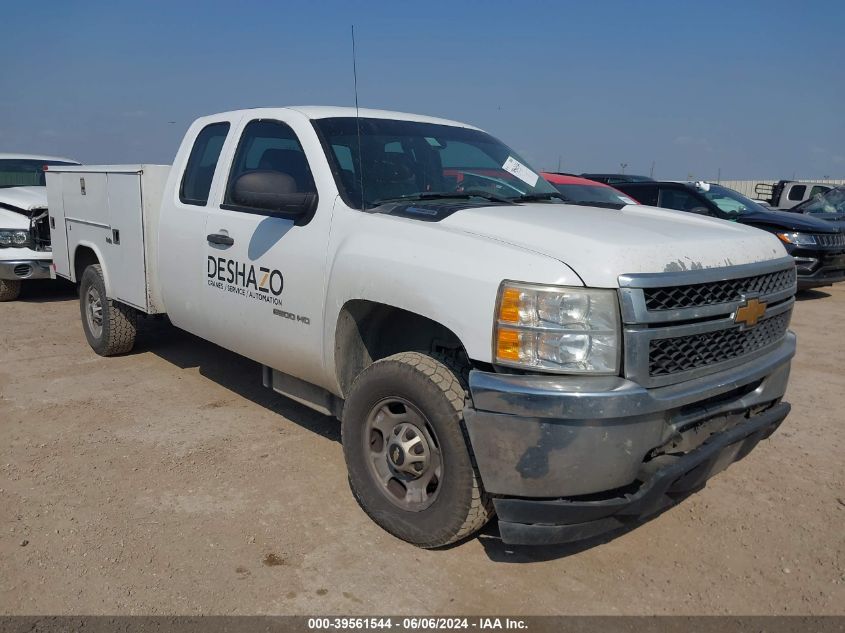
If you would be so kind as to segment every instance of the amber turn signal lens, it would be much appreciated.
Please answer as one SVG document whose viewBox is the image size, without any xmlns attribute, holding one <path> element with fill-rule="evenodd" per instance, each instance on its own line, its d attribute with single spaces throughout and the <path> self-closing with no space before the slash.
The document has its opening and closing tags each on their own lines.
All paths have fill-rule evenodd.
<svg viewBox="0 0 845 633">
<path fill-rule="evenodd" d="M 497 334 L 497 358 L 500 360 L 518 361 L 520 357 L 520 347 L 519 332 L 512 330 L 504 330 L 500 329 Z"/>
<path fill-rule="evenodd" d="M 514 323 L 519 323 L 519 317 L 520 297 L 521 293 L 518 289 L 507 288 L 503 291 L 500 302 L 499 315 L 499 320 L 503 322 Z"/>
</svg>

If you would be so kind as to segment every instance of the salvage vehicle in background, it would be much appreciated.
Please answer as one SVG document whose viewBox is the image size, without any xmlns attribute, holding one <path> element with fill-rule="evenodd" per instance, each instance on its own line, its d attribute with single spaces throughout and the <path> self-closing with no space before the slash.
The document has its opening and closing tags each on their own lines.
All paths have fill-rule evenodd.
<svg viewBox="0 0 845 633">
<path fill-rule="evenodd" d="M 623 183 L 615 186 L 621 190 L 636 198 L 643 204 L 700 214 L 744 224 L 775 234 L 796 262 L 799 288 L 805 289 L 829 285 L 845 279 L 845 236 L 837 227 L 816 218 L 767 208 L 731 189 L 714 183 L 661 181 L 648 183 Z"/>
<path fill-rule="evenodd" d="M 92 350 L 106 357 L 133 349 L 138 315 L 166 313 L 174 325 L 262 364 L 264 385 L 323 413 L 339 417 L 350 488 L 363 510 L 385 530 L 420 547 L 439 547 L 472 535 L 496 512 L 502 539 L 508 543 L 550 543 L 582 540 L 652 516 L 691 493 L 775 431 L 790 411 L 783 399 L 796 340 L 788 329 L 796 289 L 795 266 L 777 237 L 745 226 L 623 203 L 595 206 L 571 204 L 510 148 L 484 131 L 461 123 L 405 113 L 313 106 L 241 110 L 203 117 L 189 127 L 171 167 L 148 165 L 65 167 L 47 172 L 56 274 L 79 283 L 82 327 Z"/>
<path fill-rule="evenodd" d="M 646 176 L 628 174 L 584 173 L 580 177 L 606 184 L 613 185 L 620 183 L 633 182 L 650 182 L 654 179 Z"/>
<path fill-rule="evenodd" d="M 44 172 L 45 166 L 78 165 L 76 161 L 59 157 L 0 153 L 0 301 L 13 301 L 20 295 L 22 280 L 50 279 L 51 241 L 47 210 L 47 197 Z"/>
<path fill-rule="evenodd" d="M 553 185 L 562 195 L 566 202 L 584 204 L 592 204 L 596 206 L 626 204 L 638 204 L 638 202 L 626 194 L 606 184 L 567 174 L 544 172 L 540 175 Z"/>
<path fill-rule="evenodd" d="M 789 209 L 803 202 L 832 189 L 831 185 L 813 182 L 781 180 L 774 184 L 764 183 L 757 183 L 754 188 L 754 194 L 756 198 L 772 207 L 782 209 Z"/>
<path fill-rule="evenodd" d="M 797 205 L 789 210 L 790 212 L 803 214 L 829 222 L 839 229 L 845 231 L 845 186 L 839 186 L 824 193 L 818 194 L 813 198 L 805 201 Z"/>
</svg>

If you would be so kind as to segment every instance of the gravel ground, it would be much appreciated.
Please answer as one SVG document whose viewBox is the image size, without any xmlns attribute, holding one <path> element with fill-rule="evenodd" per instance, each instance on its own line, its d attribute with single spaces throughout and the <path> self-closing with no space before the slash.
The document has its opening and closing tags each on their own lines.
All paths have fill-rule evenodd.
<svg viewBox="0 0 845 633">
<path fill-rule="evenodd" d="M 800 339 L 788 397 L 795 408 L 779 432 L 688 500 L 642 526 L 612 540 L 578 547 L 505 548 L 490 525 L 479 537 L 442 551 L 417 550 L 382 531 L 359 509 L 348 490 L 337 422 L 261 388 L 258 365 L 160 322 L 145 322 L 135 353 L 110 360 L 96 356 L 84 340 L 73 290 L 54 282 L 31 283 L 19 302 L 0 304 L 0 614 L 754 614 L 845 614 L 845 448 L 842 412 L 845 408 L 845 339 L 834 325 L 845 312 L 845 286 L 802 294 L 792 324 Z"/>
</svg>

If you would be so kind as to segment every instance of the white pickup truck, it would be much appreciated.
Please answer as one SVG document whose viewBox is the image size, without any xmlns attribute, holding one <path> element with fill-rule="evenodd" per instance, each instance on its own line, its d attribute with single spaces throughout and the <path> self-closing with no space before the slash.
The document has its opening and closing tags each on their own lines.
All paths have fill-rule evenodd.
<svg viewBox="0 0 845 633">
<path fill-rule="evenodd" d="M 796 338 L 788 329 L 796 287 L 795 266 L 775 237 L 759 230 L 709 218 L 637 205 L 569 203 L 506 145 L 477 128 L 448 120 L 383 111 L 325 107 L 292 107 L 234 111 L 201 118 L 190 127 L 171 167 L 148 165 L 51 168 L 47 175 L 56 274 L 79 283 L 82 324 L 91 347 L 102 356 L 131 351 L 139 314 L 166 314 L 176 326 L 261 363 L 265 386 L 341 420 L 343 447 L 352 491 L 365 512 L 384 529 L 420 547 L 439 547 L 475 533 L 496 513 L 503 541 L 516 544 L 575 541 L 638 523 L 703 486 L 709 477 L 742 457 L 777 428 L 791 408 L 783 401 Z"/>
<path fill-rule="evenodd" d="M 47 196 L 44 171 L 51 165 L 79 165 L 73 160 L 50 156 L 0 153 L 0 302 L 13 301 L 19 297 L 23 280 L 50 279 L 51 249 L 47 209 Z"/>
</svg>

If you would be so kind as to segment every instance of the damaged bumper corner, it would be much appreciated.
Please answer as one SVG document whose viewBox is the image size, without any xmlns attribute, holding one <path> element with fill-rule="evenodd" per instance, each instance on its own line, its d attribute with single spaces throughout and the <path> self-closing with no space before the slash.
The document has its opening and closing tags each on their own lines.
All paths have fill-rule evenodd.
<svg viewBox="0 0 845 633">
<path fill-rule="evenodd" d="M 707 479 L 748 453 L 762 439 L 769 436 L 789 413 L 789 405 L 780 401 L 785 391 L 796 338 L 790 333 L 776 348 L 751 363 L 672 386 L 648 389 L 618 377 L 590 377 L 515 375 L 471 371 L 469 384 L 474 407 L 465 409 L 466 425 L 485 489 L 494 496 L 503 541 L 514 544 L 571 542 L 616 529 L 625 522 L 652 515 L 703 485 Z"/>
</svg>

